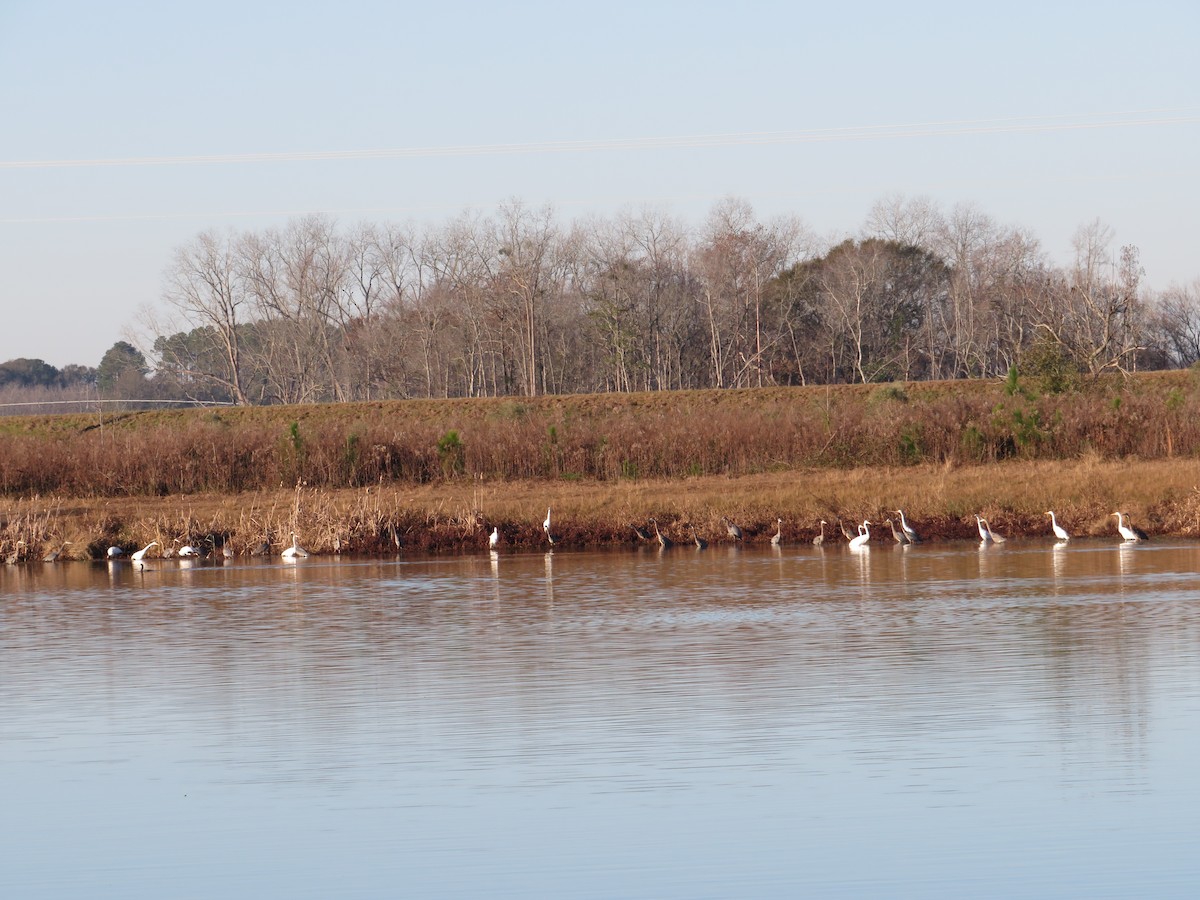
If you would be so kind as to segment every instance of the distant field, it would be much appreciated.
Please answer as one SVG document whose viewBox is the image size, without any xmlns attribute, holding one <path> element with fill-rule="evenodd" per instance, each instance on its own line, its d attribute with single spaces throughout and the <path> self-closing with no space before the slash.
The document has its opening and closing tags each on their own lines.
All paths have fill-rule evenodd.
<svg viewBox="0 0 1200 900">
<path fill-rule="evenodd" d="M 0 542 L 8 553 L 19 539 L 38 549 L 70 539 L 77 557 L 109 544 L 207 540 L 243 552 L 267 539 L 278 545 L 296 529 L 312 550 L 373 552 L 481 547 L 484 524 L 497 524 L 511 547 L 538 546 L 547 505 L 565 545 L 608 545 L 636 540 L 630 524 L 655 516 L 674 539 L 689 539 L 691 525 L 708 540 L 724 540 L 723 514 L 742 524 L 750 541 L 766 541 L 782 516 L 786 540 L 810 540 L 819 520 L 880 521 L 899 508 L 931 536 L 970 537 L 976 511 L 1015 534 L 1048 534 L 1048 508 L 1078 534 L 1113 534 L 1111 513 L 1120 507 L 1151 532 L 1200 536 L 1200 382 L 1192 371 L 1107 379 L 1069 392 L 1048 393 L 1036 382 L 955 382 L 720 391 L 157 411 L 0 419 Z"/>
</svg>

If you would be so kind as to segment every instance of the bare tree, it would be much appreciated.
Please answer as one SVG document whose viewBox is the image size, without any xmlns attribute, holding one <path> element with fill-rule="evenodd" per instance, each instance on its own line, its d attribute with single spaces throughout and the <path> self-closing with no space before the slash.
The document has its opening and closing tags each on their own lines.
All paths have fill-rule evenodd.
<svg viewBox="0 0 1200 900">
<path fill-rule="evenodd" d="M 249 296 L 240 273 L 240 240 L 232 235 L 208 231 L 201 234 L 191 243 L 177 249 L 167 275 L 167 284 L 164 297 L 213 347 L 223 364 L 220 368 L 211 367 L 201 371 L 187 368 L 186 374 L 218 384 L 229 390 L 236 402 L 241 405 L 250 404 L 243 383 L 242 350 L 243 317 L 249 303 Z"/>
<path fill-rule="evenodd" d="M 1141 340 L 1141 305 L 1138 294 L 1141 273 L 1136 247 L 1123 248 L 1119 269 L 1109 250 L 1113 234 L 1111 228 L 1098 220 L 1078 228 L 1074 238 L 1075 268 L 1058 282 L 1058 288 L 1043 296 L 1036 327 L 1073 358 L 1083 371 L 1095 375 L 1109 368 L 1126 373 L 1134 367 L 1137 357 L 1145 348 Z"/>
</svg>

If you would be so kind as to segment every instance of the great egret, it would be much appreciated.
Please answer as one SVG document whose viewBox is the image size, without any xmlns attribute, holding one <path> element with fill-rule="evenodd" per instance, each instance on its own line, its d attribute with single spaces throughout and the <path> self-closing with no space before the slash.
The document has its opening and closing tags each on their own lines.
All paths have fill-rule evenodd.
<svg viewBox="0 0 1200 900">
<path fill-rule="evenodd" d="M 661 548 L 666 549 L 672 546 L 674 542 L 668 537 L 662 534 L 658 526 L 657 520 L 651 517 L 650 521 L 654 526 L 655 533 Z"/>
<path fill-rule="evenodd" d="M 777 517 L 777 531 L 771 538 L 770 543 L 774 546 L 780 546 L 782 539 L 782 517 Z"/>
<path fill-rule="evenodd" d="M 899 509 L 896 511 L 900 518 L 900 528 L 902 533 L 910 543 L 918 543 L 921 539 L 918 534 L 907 522 L 903 510 Z"/>
<path fill-rule="evenodd" d="M 109 547 L 106 552 L 107 559 L 115 559 L 123 557 L 125 554 L 122 548 L 114 545 Z"/>
<path fill-rule="evenodd" d="M 499 546 L 500 538 L 500 534 L 498 526 L 494 526 L 489 536 L 488 540 L 490 549 L 494 550 Z"/>
<path fill-rule="evenodd" d="M 725 525 L 728 534 L 730 538 L 736 541 L 741 541 L 743 538 L 743 533 L 741 528 L 732 522 L 726 517 L 722 516 L 721 520 Z"/>
<path fill-rule="evenodd" d="M 871 523 L 865 520 L 859 528 L 860 532 L 858 536 L 852 539 L 849 543 L 850 549 L 861 549 L 868 546 L 870 539 L 869 527 Z"/>
<path fill-rule="evenodd" d="M 1128 515 L 1127 513 L 1115 512 L 1110 515 L 1118 518 L 1117 528 L 1122 537 L 1126 541 L 1144 541 L 1149 539 L 1147 534 L 1142 530 L 1131 523 L 1127 525 L 1124 520 Z"/>
<path fill-rule="evenodd" d="M 551 533 L 551 508 L 548 507 L 546 516 L 542 524 L 543 530 L 547 539 L 549 544 L 552 546 L 557 542 L 557 537 Z"/>
<path fill-rule="evenodd" d="M 304 548 L 299 545 L 297 535 L 293 531 L 292 536 L 292 545 L 284 550 L 281 555 L 283 559 L 288 560 L 306 558 L 310 555 Z"/>
<path fill-rule="evenodd" d="M 132 554 L 131 559 L 135 561 L 141 561 L 145 558 L 148 551 L 153 547 L 159 545 L 159 541 L 152 541 L 140 550 L 137 551 Z"/>
<path fill-rule="evenodd" d="M 983 520 L 980 515 L 976 514 L 977 526 L 981 541 L 986 543 L 990 543 L 992 539 L 990 532 L 986 527 Z"/>
<path fill-rule="evenodd" d="M 823 545 L 825 539 L 824 528 L 827 523 L 825 520 L 820 520 L 819 525 L 820 529 L 820 533 L 812 539 L 812 544 L 819 547 Z"/>
<path fill-rule="evenodd" d="M 198 547 L 190 544 L 185 544 L 178 549 L 178 558 L 197 558 L 201 556 L 201 553 Z"/>
<path fill-rule="evenodd" d="M 1070 534 L 1061 526 L 1057 523 L 1056 519 L 1055 512 L 1051 510 L 1046 512 L 1046 515 L 1050 516 L 1051 520 L 1051 525 L 1052 531 L 1057 539 L 1064 542 L 1070 540 Z"/>
</svg>

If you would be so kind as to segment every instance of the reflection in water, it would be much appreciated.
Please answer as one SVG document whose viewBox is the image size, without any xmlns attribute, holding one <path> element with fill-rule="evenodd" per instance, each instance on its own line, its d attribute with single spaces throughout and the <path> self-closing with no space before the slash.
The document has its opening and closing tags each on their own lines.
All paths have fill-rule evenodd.
<svg viewBox="0 0 1200 900">
<path fill-rule="evenodd" d="M 87 896 L 356 895 L 471 896 L 795 896 L 797 884 L 817 895 L 866 896 L 991 894 L 1170 895 L 1200 878 L 1191 847 L 1200 707 L 1200 583 L 1196 546 L 1159 544 L 1130 548 L 1080 540 L 1061 547 L 1009 541 L 1003 548 L 945 545 L 760 549 L 715 546 L 707 552 L 544 553 L 388 561 L 311 558 L 302 565 L 156 561 L 137 571 L 130 563 L 11 566 L 0 572 L 0 751 L 4 896 Z"/>
</svg>

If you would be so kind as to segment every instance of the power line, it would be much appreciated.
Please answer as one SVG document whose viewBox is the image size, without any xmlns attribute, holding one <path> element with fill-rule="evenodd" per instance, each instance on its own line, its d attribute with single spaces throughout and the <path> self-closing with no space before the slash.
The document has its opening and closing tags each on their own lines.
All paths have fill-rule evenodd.
<svg viewBox="0 0 1200 900">
<path fill-rule="evenodd" d="M 1141 110 L 1083 115 L 1076 114 L 1035 117 L 948 121 L 785 131 L 744 132 L 615 139 L 553 141 L 501 144 L 275 152 L 46 160 L 0 160 L 0 169 L 26 169 L 144 167 L 341 161 L 625 151 L 854 142 L 937 137 L 1033 133 L 1189 124 L 1200 123 L 1196 108 Z"/>
</svg>

